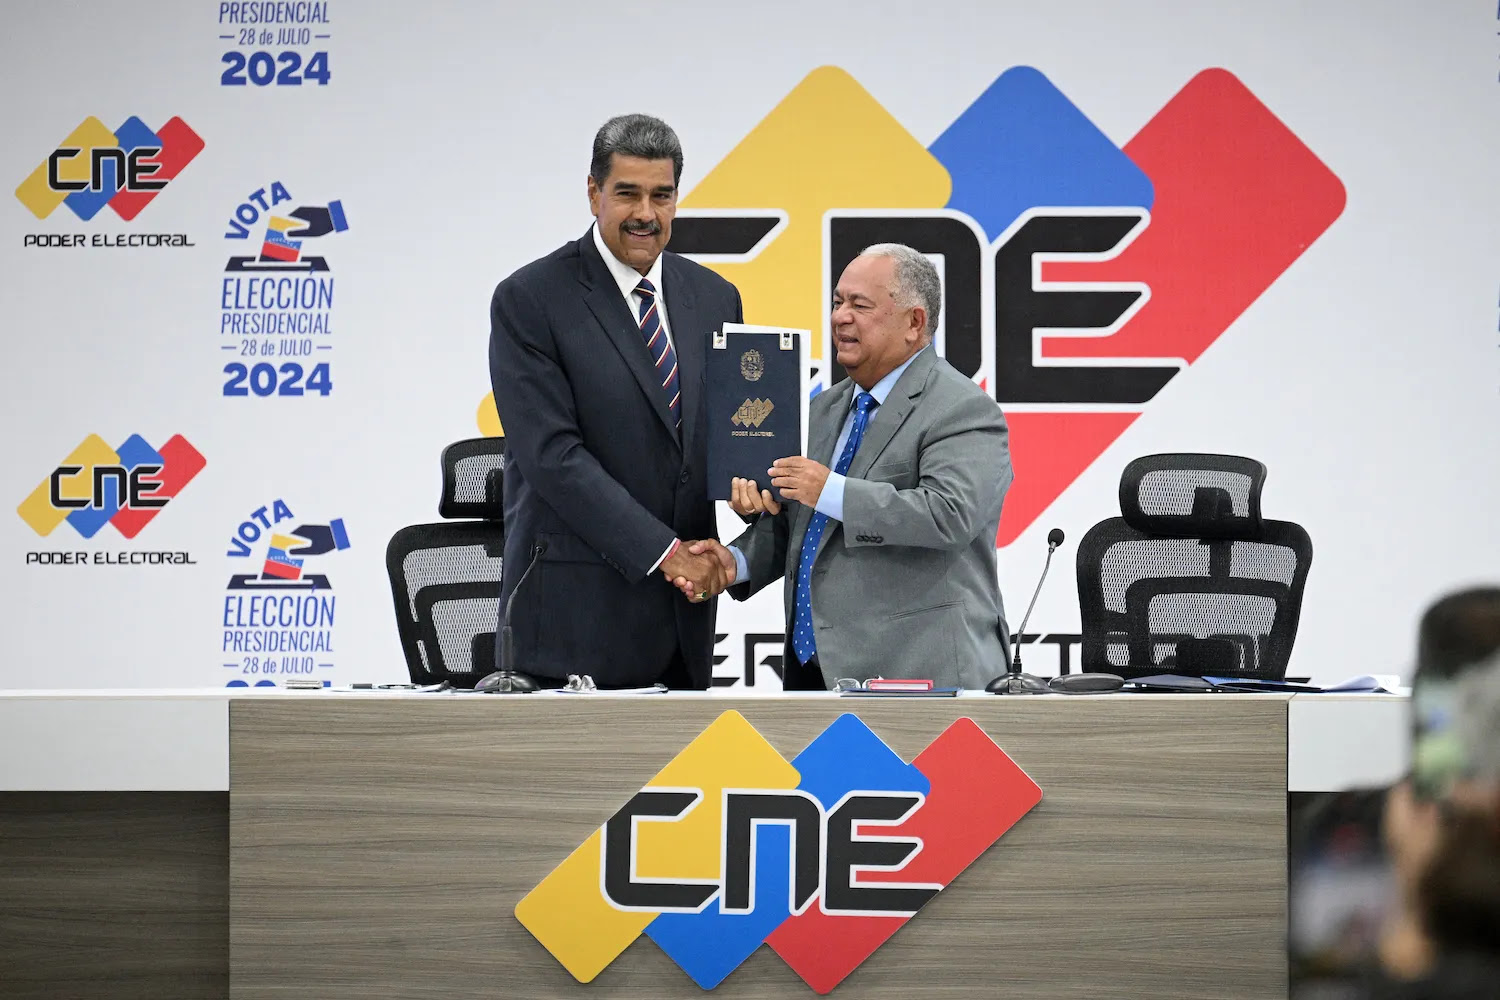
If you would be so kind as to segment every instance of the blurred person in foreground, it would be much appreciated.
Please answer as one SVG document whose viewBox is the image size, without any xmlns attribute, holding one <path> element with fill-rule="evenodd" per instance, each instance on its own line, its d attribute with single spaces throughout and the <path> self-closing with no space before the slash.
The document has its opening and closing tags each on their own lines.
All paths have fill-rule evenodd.
<svg viewBox="0 0 1500 1000">
<path fill-rule="evenodd" d="M 1480 588 L 1451 594 L 1432 606 L 1422 620 L 1417 668 L 1412 687 L 1412 768 L 1408 777 L 1387 794 L 1383 830 L 1399 897 L 1378 944 L 1379 971 L 1370 983 L 1368 996 L 1382 1000 L 1500 1000 L 1500 588 Z"/>
</svg>

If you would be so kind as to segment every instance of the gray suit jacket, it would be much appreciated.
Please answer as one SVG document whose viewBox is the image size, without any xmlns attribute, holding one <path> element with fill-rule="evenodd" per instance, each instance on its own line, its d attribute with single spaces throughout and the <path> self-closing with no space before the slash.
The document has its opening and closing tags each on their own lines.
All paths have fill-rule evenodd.
<svg viewBox="0 0 1500 1000">
<path fill-rule="evenodd" d="M 844 521 L 830 521 L 814 558 L 811 599 L 818 653 L 825 684 L 840 678 L 930 678 L 940 685 L 979 689 L 1005 670 L 1009 637 L 997 580 L 995 543 L 1003 500 L 1013 478 L 1005 417 L 995 401 L 928 347 L 922 350 L 873 414 L 851 465 L 844 495 Z M 729 591 L 740 601 L 777 579 L 784 579 L 784 613 L 790 634 L 800 550 L 814 509 L 788 502 L 778 516 L 763 515 L 735 541 L 747 559 L 749 578 Z M 832 453 L 857 387 L 847 378 L 811 401 L 808 457 L 832 467 Z"/>
</svg>

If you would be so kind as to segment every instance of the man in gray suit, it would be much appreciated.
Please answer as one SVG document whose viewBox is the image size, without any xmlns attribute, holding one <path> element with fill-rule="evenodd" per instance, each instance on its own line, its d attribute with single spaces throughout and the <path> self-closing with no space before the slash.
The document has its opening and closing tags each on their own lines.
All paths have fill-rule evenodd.
<svg viewBox="0 0 1500 1000">
<path fill-rule="evenodd" d="M 740 601 L 782 577 L 788 637 L 783 673 L 788 690 L 823 690 L 840 678 L 931 678 L 940 686 L 980 688 L 1006 669 L 1008 634 L 997 580 L 995 542 L 1004 496 L 1013 478 L 1005 417 L 994 400 L 935 353 L 931 342 L 941 303 L 941 284 L 934 265 L 918 251 L 896 243 L 870 246 L 844 270 L 836 289 L 831 323 L 835 356 L 850 376 L 814 398 L 810 406 L 809 457 L 780 458 L 767 473 L 789 504 L 784 509 L 751 481 L 735 480 L 732 507 L 743 516 L 760 516 L 728 549 L 712 541 L 696 543 L 694 551 L 715 551 L 724 573 L 708 589 L 725 586 Z M 677 583 L 693 598 L 701 588 L 681 579 Z"/>
</svg>

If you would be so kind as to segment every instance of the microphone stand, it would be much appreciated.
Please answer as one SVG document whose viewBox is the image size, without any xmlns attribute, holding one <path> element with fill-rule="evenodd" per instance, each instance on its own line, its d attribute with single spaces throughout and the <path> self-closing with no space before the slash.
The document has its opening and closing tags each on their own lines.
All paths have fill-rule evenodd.
<svg viewBox="0 0 1500 1000">
<path fill-rule="evenodd" d="M 1022 672 L 1021 650 L 1025 629 L 1049 569 L 1052 557 L 1062 540 L 1060 531 L 1054 529 L 1055 540 L 1050 536 L 1044 569 L 1017 634 L 1013 655 L 1007 674 L 991 682 L 987 689 L 997 695 L 1018 695 L 1045 694 L 1051 691 L 1046 680 Z"/>
<path fill-rule="evenodd" d="M 533 677 L 513 671 L 514 655 L 512 628 L 510 622 L 513 603 L 522 586 L 546 549 L 546 542 L 538 541 L 532 547 L 531 559 L 506 602 L 499 637 L 499 669 L 483 678 L 475 684 L 476 690 L 506 694 L 534 692 L 539 688 Z"/>
</svg>

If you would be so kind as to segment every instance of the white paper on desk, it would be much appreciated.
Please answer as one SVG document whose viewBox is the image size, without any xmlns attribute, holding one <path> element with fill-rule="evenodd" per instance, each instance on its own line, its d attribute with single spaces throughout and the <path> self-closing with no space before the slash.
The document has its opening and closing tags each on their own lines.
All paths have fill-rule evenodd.
<svg viewBox="0 0 1500 1000">
<path fill-rule="evenodd" d="M 1355 692 L 1388 693 L 1394 692 L 1400 685 L 1400 675 L 1370 675 L 1366 674 L 1350 678 L 1338 684 L 1324 688 L 1324 692 Z"/>
</svg>

